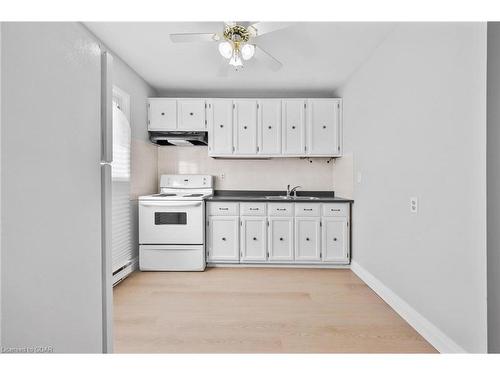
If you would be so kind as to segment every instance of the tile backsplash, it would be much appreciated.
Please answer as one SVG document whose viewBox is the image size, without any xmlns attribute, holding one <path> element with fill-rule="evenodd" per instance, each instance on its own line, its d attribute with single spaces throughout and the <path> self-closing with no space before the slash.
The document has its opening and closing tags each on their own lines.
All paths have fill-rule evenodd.
<svg viewBox="0 0 500 375">
<path fill-rule="evenodd" d="M 302 190 L 334 190 L 334 161 L 326 158 L 315 158 L 307 159 L 291 158 L 255 159 L 250 160 L 240 159 L 215 159 L 208 157 L 207 147 L 199 146 L 195 147 L 158 147 L 158 174 L 209 174 L 215 176 L 215 189 L 238 190 L 285 190 L 287 184 L 302 186 Z"/>
</svg>

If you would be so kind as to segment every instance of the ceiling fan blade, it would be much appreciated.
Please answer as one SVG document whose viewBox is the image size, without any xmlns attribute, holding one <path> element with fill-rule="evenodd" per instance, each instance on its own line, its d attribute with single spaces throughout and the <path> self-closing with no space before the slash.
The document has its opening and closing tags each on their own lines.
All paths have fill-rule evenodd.
<svg viewBox="0 0 500 375">
<path fill-rule="evenodd" d="M 282 68 L 283 64 L 278 60 L 270 54 L 258 46 L 255 46 L 255 56 L 254 54 L 255 59 L 262 62 L 272 70 L 277 71 Z"/>
<path fill-rule="evenodd" d="M 170 34 L 170 38 L 174 43 L 197 42 L 211 42 L 219 40 L 218 34 L 214 33 L 178 33 L 176 34 Z"/>
<path fill-rule="evenodd" d="M 249 26 L 249 28 L 252 28 L 256 37 L 259 37 L 263 35 L 289 27 L 293 24 L 289 22 L 258 22 Z"/>
<path fill-rule="evenodd" d="M 219 69 L 217 73 L 217 77 L 227 77 L 229 72 L 230 65 L 226 62 L 228 61 L 224 61 L 224 62 Z"/>
</svg>

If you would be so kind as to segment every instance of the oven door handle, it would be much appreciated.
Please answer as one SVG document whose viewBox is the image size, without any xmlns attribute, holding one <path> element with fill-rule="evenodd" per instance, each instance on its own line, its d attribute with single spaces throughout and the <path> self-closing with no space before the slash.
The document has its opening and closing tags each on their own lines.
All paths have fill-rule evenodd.
<svg viewBox="0 0 500 375">
<path fill-rule="evenodd" d="M 140 205 L 144 206 L 153 207 L 196 207 L 201 205 L 203 203 L 200 201 L 196 201 L 194 202 L 140 202 Z"/>
</svg>

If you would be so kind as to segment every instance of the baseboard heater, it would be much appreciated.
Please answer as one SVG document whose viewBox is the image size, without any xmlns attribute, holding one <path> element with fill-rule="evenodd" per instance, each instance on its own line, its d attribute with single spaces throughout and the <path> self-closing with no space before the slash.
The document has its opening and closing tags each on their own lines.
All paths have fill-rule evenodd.
<svg viewBox="0 0 500 375">
<path fill-rule="evenodd" d="M 113 287 L 120 283 L 122 281 L 134 271 L 138 269 L 138 258 L 136 257 L 128 262 L 124 265 L 115 271 L 113 273 Z"/>
</svg>

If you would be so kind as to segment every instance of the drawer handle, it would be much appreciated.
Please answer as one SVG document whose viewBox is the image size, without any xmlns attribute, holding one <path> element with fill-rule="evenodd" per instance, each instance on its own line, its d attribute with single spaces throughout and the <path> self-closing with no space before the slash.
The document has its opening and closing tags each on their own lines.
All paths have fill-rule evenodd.
<svg viewBox="0 0 500 375">
<path fill-rule="evenodd" d="M 254 239 L 252 240 L 257 241 L 257 238 L 255 237 L 252 238 Z"/>
<path fill-rule="evenodd" d="M 337 238 L 333 238 L 333 241 L 337 241 Z"/>
<path fill-rule="evenodd" d="M 286 211 L 286 208 L 277 208 L 277 211 Z"/>
<path fill-rule="evenodd" d="M 307 237 L 306 240 L 307 241 L 311 240 Z"/>
<path fill-rule="evenodd" d="M 223 239 L 221 240 L 226 241 L 226 238 L 224 237 L 221 238 Z"/>
<path fill-rule="evenodd" d="M 260 209 L 258 208 L 249 208 L 250 211 L 257 211 Z"/>
<path fill-rule="evenodd" d="M 314 209 L 310 208 L 305 208 L 302 210 L 307 211 L 311 211 Z"/>
<path fill-rule="evenodd" d="M 219 210 L 227 211 L 228 209 L 228 207 L 219 207 Z"/>
<path fill-rule="evenodd" d="M 220 124 L 220 128 L 223 128 L 223 124 Z"/>
<path fill-rule="evenodd" d="M 339 209 L 331 209 L 332 212 L 338 212 L 341 210 Z"/>
<path fill-rule="evenodd" d="M 284 240 L 283 237 L 279 237 L 281 238 L 278 240 L 283 241 Z"/>
</svg>

